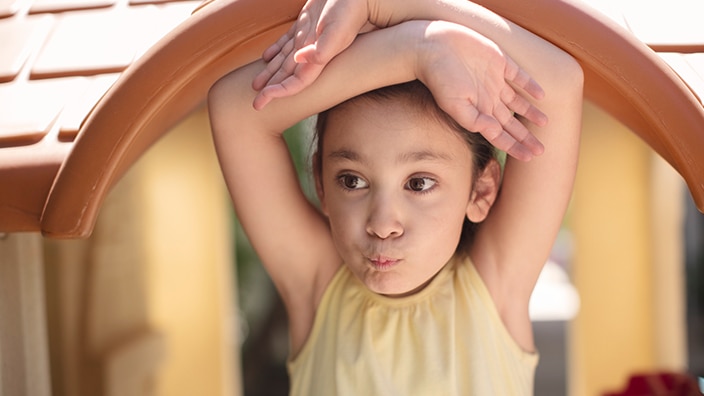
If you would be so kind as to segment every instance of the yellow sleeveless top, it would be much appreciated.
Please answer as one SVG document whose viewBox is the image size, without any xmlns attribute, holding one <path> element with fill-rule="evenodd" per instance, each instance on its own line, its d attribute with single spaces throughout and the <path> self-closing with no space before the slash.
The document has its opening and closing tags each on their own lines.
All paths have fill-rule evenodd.
<svg viewBox="0 0 704 396">
<path fill-rule="evenodd" d="M 505 329 L 489 293 L 474 266 L 468 259 L 452 259 L 422 291 L 408 297 L 390 298 L 371 292 L 344 266 L 335 275 L 321 300 L 310 336 L 297 356 L 288 362 L 292 396 L 337 395 L 371 396 L 448 395 L 531 395 L 538 354 L 523 351 Z"/>
</svg>

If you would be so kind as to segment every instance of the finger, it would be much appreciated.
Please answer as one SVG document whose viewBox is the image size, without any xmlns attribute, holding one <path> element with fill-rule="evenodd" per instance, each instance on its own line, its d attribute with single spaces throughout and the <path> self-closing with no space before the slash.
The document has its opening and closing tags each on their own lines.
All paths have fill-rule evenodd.
<svg viewBox="0 0 704 396">
<path fill-rule="evenodd" d="M 511 145 L 506 149 L 503 150 L 512 157 L 518 160 L 526 162 L 531 160 L 534 156 L 525 146 L 514 140 L 512 145 Z M 508 136 L 507 132 L 504 136 Z"/>
<path fill-rule="evenodd" d="M 334 56 L 343 51 L 350 45 L 356 36 L 352 36 L 352 38 L 349 42 L 333 43 L 329 43 L 328 37 L 331 35 L 327 34 L 317 41 L 303 46 L 294 53 L 294 58 L 297 63 L 314 63 L 324 65 L 328 63 Z M 360 31 L 360 33 L 366 33 L 377 29 L 375 26 L 367 23 Z M 342 35 L 338 38 L 342 40 Z M 318 49 L 322 47 L 322 50 Z"/>
<path fill-rule="evenodd" d="M 293 69 L 290 64 L 295 62 L 289 61 L 289 55 L 293 47 L 293 43 L 290 39 L 275 57 L 269 61 L 264 69 L 254 77 L 252 84 L 253 89 L 258 91 L 262 89 L 267 85 L 272 83 L 278 83 L 279 81 L 274 80 L 275 76 L 279 75 L 284 67 L 288 66 L 288 71 L 292 73 Z M 279 78 L 281 81 L 283 78 Z"/>
<path fill-rule="evenodd" d="M 545 95 L 545 93 L 541 86 L 523 69 L 519 68 L 513 79 L 509 80 L 515 85 L 527 93 L 534 98 L 538 100 L 542 99 Z"/>
<path fill-rule="evenodd" d="M 513 113 L 506 107 L 502 105 L 495 109 L 494 116 L 501 125 L 502 130 L 500 134 L 505 141 L 507 138 L 506 133 L 512 138 L 510 141 L 511 145 L 509 147 L 508 143 L 501 143 L 505 145 L 502 149 L 507 151 L 512 149 L 517 150 L 516 144 L 525 146 L 533 154 L 542 154 L 542 145 L 536 140 L 530 139 L 531 133 L 526 126 L 513 116 Z M 528 142 L 527 146 L 524 142 Z M 538 145 L 534 144 L 536 141 Z"/>
<path fill-rule="evenodd" d="M 294 95 L 300 92 L 312 83 L 322 72 L 323 66 L 306 64 L 299 64 L 296 68 L 295 72 L 289 73 L 288 76 L 278 83 L 270 83 L 260 91 L 254 101 L 254 105 L 255 109 L 261 109 L 271 101 L 275 99 Z"/>
<path fill-rule="evenodd" d="M 258 91 L 264 88 L 269 82 L 273 76 L 279 69 L 283 63 L 285 59 L 280 53 L 269 62 L 261 72 L 257 74 L 253 80 L 252 84 L 252 88 Z"/>
<path fill-rule="evenodd" d="M 501 129 L 501 125 L 492 117 L 485 116 L 469 101 L 460 101 L 460 104 L 455 101 L 444 101 L 441 97 L 435 100 L 438 100 L 438 105 L 457 122 L 468 131 L 480 133 L 488 140 L 492 139 Z"/>
<path fill-rule="evenodd" d="M 475 122 L 479 129 L 477 131 L 481 133 L 490 143 L 498 149 L 504 151 L 509 155 L 520 160 L 525 161 L 530 160 L 533 156 L 542 154 L 542 144 L 534 138 L 528 129 L 519 121 L 511 115 L 511 113 L 504 105 L 496 107 L 494 116 L 480 113 Z"/>
<path fill-rule="evenodd" d="M 533 123 L 538 126 L 545 126 L 549 121 L 548 117 L 544 113 L 534 106 L 530 105 L 528 109 L 521 113 L 517 113 Z"/>
<path fill-rule="evenodd" d="M 324 67 L 320 65 L 306 64 L 298 64 L 294 73 L 280 83 L 283 88 L 280 95 L 274 96 L 277 97 L 290 96 L 298 93 L 310 85 L 321 73 Z"/>
<path fill-rule="evenodd" d="M 290 76 L 279 84 L 269 85 L 267 86 L 258 93 L 253 102 L 253 105 L 256 110 L 260 110 L 273 100 L 279 98 L 292 95 L 303 90 L 303 85 L 299 79 L 294 76 Z"/>
<path fill-rule="evenodd" d="M 274 43 L 265 50 L 262 55 L 262 59 L 267 62 L 271 61 L 272 58 L 277 55 L 286 44 L 288 42 L 294 37 L 295 32 L 297 27 L 295 23 L 291 28 Z"/>
<path fill-rule="evenodd" d="M 315 29 L 316 37 L 314 46 L 301 53 L 300 59 L 311 63 L 326 64 L 334 57 L 348 47 L 362 30 L 367 30 L 368 14 L 366 7 L 360 7 L 358 2 L 329 0 L 325 2 L 321 10 Z M 296 55 L 297 61 L 300 55 Z"/>
<path fill-rule="evenodd" d="M 286 88 L 281 84 L 276 84 L 274 85 L 268 85 L 259 92 L 256 96 L 253 102 L 253 107 L 257 110 L 261 110 L 274 99 L 285 96 L 284 92 Z"/>
<path fill-rule="evenodd" d="M 509 57 L 506 57 L 505 79 L 520 88 L 534 98 L 539 100 L 543 98 L 545 94 L 543 89 L 528 73 Z"/>
<path fill-rule="evenodd" d="M 546 125 L 548 120 L 546 115 L 520 94 L 519 96 L 510 86 L 506 86 L 501 93 L 501 100 L 507 107 L 511 111 L 522 116 L 536 125 L 541 126 Z"/>
<path fill-rule="evenodd" d="M 253 108 L 257 110 L 261 110 L 273 99 L 265 95 L 260 91 L 255 97 L 253 101 Z"/>
<path fill-rule="evenodd" d="M 533 158 L 534 155 L 529 148 L 517 140 L 506 130 L 500 129 L 497 133 L 493 133 L 493 138 L 487 140 L 496 148 L 503 151 L 508 155 L 522 161 L 528 161 Z"/>
<path fill-rule="evenodd" d="M 496 148 L 505 152 L 509 155 L 521 161 L 529 161 L 533 156 L 530 150 L 519 142 L 509 133 L 502 129 L 494 130 L 482 134 Z M 487 135 L 493 136 L 490 139 Z"/>
<path fill-rule="evenodd" d="M 521 121 L 515 117 L 512 111 L 507 107 L 503 105 L 499 105 L 494 110 L 494 116 L 499 121 L 503 128 L 519 145 L 522 145 L 534 155 L 540 155 L 543 153 L 544 149 L 543 145 Z"/>
<path fill-rule="evenodd" d="M 529 78 L 529 79 L 525 84 L 521 86 L 521 90 L 522 89 L 529 94 L 534 98 L 539 100 L 544 98 L 545 93 L 541 86 L 533 78 Z"/>
<path fill-rule="evenodd" d="M 268 81 L 267 80 L 266 86 L 279 84 L 292 76 L 297 73 L 298 64 L 290 57 L 286 57 L 283 62 L 275 71 Z"/>
<path fill-rule="evenodd" d="M 303 42 L 299 42 L 299 37 L 311 37 L 310 42 L 315 41 L 315 25 L 317 20 L 315 15 L 315 11 L 310 9 L 310 4 L 306 4 L 302 9 L 297 19 L 284 35 L 283 35 L 273 44 L 266 49 L 262 55 L 262 59 L 268 62 L 281 51 L 287 42 L 294 40 L 294 48 L 298 49 L 305 45 Z"/>
<path fill-rule="evenodd" d="M 294 60 L 298 63 L 325 64 L 320 61 L 320 57 L 317 53 L 317 48 L 315 43 L 305 46 L 298 50 L 294 54 Z"/>
<path fill-rule="evenodd" d="M 309 11 L 303 11 L 296 24 L 297 30 L 293 36 L 294 40 L 294 51 L 314 42 L 315 42 L 317 34 L 316 31 L 316 22 L 315 17 Z"/>
<path fill-rule="evenodd" d="M 542 155 L 544 151 L 544 146 L 526 127 L 521 121 L 514 117 L 511 117 L 511 121 L 506 122 L 503 126 L 505 131 L 510 134 L 517 144 L 521 145 L 531 153 L 531 155 L 536 156 Z"/>
<path fill-rule="evenodd" d="M 348 26 L 344 23 L 334 22 L 326 25 L 319 35 L 314 45 L 309 47 L 309 50 L 307 54 L 306 59 L 309 63 L 326 64 L 335 56 L 340 53 L 352 43 L 360 28 L 356 28 L 352 26 Z"/>
<path fill-rule="evenodd" d="M 293 76 L 291 76 L 279 84 L 268 85 L 257 94 L 253 102 L 253 107 L 257 110 L 261 110 L 268 104 L 275 99 L 291 95 L 302 90 L 301 84 L 297 78 Z"/>
<path fill-rule="evenodd" d="M 471 125 L 467 126 L 463 124 L 467 130 L 479 132 L 486 138 L 488 142 L 498 149 L 504 151 L 509 155 L 521 161 L 529 161 L 533 156 L 542 154 L 543 150 L 542 145 L 519 121 L 512 117 L 514 121 L 507 121 L 507 128 L 505 128 L 493 117 L 483 114 L 479 114 Z M 519 135 L 520 141 L 514 137 Z M 520 125 L 513 124 L 515 122 Z"/>
</svg>

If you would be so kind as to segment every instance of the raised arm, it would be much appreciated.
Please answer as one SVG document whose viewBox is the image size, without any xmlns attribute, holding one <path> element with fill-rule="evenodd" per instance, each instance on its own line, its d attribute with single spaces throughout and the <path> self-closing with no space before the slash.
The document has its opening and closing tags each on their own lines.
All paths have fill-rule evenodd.
<svg viewBox="0 0 704 396">
<path fill-rule="evenodd" d="M 340 55 L 339 59 L 332 63 L 314 84 L 296 96 L 277 101 L 260 112 L 251 107 L 256 93 L 251 87 L 251 81 L 265 66 L 261 60 L 231 72 L 212 87 L 209 94 L 209 109 L 214 139 L 220 164 L 239 219 L 247 235 L 283 299 L 290 314 L 290 329 L 293 349 L 301 345 L 312 324 L 315 308 L 327 283 L 341 263 L 332 242 L 326 220 L 307 200 L 302 192 L 282 134 L 290 126 L 339 102 L 373 88 L 412 79 L 413 73 L 409 59 L 410 53 L 404 53 L 399 46 L 388 47 L 388 36 L 395 34 L 393 29 L 365 38 Z M 339 81 L 349 81 L 354 77 L 355 84 L 340 84 Z M 369 70 L 360 76 L 358 70 Z"/>
<path fill-rule="evenodd" d="M 537 79 L 546 92 L 540 104 L 550 121 L 543 127 L 527 124 L 528 129 L 545 145 L 544 153 L 528 162 L 520 162 L 508 157 L 500 194 L 489 215 L 478 231 L 472 255 L 485 282 L 492 293 L 506 325 L 518 343 L 528 350 L 532 347 L 532 333 L 528 313 L 528 303 L 539 274 L 549 256 L 570 200 L 578 159 L 581 124 L 583 74 L 577 62 L 554 46 L 514 25 L 509 24 L 504 32 L 496 35 L 497 42 Z"/>
<path fill-rule="evenodd" d="M 540 107 L 550 120 L 544 127 L 526 123 L 526 127 L 545 145 L 544 153 L 528 162 L 521 162 L 509 157 L 506 164 L 500 195 L 477 233 L 471 255 L 494 299 L 506 326 L 518 343 L 526 349 L 533 349 L 533 339 L 528 313 L 528 303 L 539 274 L 548 258 L 560 227 L 570 199 L 577 166 L 581 126 L 583 75 L 579 64 L 570 56 L 551 44 L 520 27 L 471 2 L 440 0 L 446 7 L 425 7 L 426 1 L 419 0 L 410 2 L 429 13 L 424 16 L 442 18 L 471 27 L 496 42 L 544 88 L 545 96 L 540 102 Z"/>
<path fill-rule="evenodd" d="M 545 148 L 544 153 L 528 162 L 521 162 L 509 157 L 506 164 L 500 194 L 479 230 L 471 251 L 472 257 L 491 293 L 509 332 L 524 349 L 533 349 L 532 331 L 528 314 L 528 303 L 539 274 L 549 256 L 570 200 L 578 159 L 583 93 L 583 75 L 579 64 L 570 56 L 558 48 L 528 31 L 480 6 L 464 0 L 440 0 L 434 3 L 423 0 L 405 1 L 406 18 L 420 17 L 447 20 L 470 27 L 494 41 L 544 88 L 545 96 L 540 101 L 540 108 L 550 120 L 544 127 L 523 121 L 530 132 L 542 142 Z"/>
</svg>

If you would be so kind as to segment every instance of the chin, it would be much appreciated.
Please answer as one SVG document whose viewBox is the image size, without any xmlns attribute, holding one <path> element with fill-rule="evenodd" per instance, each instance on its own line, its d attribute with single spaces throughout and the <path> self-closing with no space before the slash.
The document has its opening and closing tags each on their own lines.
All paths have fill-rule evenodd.
<svg viewBox="0 0 704 396">
<path fill-rule="evenodd" d="M 365 286 L 369 290 L 377 294 L 389 296 L 397 295 L 406 293 L 410 289 L 404 280 L 402 275 L 394 272 L 381 272 L 370 269 L 366 269 L 360 273 L 354 273 Z"/>
<path fill-rule="evenodd" d="M 429 280 L 424 282 L 410 284 L 407 282 L 399 282 L 388 278 L 386 279 L 379 279 L 377 278 L 372 280 L 368 279 L 363 282 L 368 289 L 373 292 L 388 297 L 393 297 L 391 298 L 402 297 L 412 295 L 423 289 L 428 284 Z"/>
</svg>

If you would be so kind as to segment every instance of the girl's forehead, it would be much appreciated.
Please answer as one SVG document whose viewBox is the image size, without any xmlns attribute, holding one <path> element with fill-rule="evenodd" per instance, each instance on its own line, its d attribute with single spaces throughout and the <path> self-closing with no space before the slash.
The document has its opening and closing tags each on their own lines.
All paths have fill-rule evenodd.
<svg viewBox="0 0 704 396">
<path fill-rule="evenodd" d="M 366 101 L 332 112 L 329 116 L 324 134 L 323 147 L 324 156 L 341 150 L 359 152 L 384 152 L 388 155 L 394 153 L 417 152 L 435 152 L 443 156 L 458 157 L 471 155 L 471 151 L 466 141 L 459 133 L 430 113 L 424 113 L 416 107 L 400 101 L 386 101 L 382 104 L 371 101 Z"/>
</svg>

